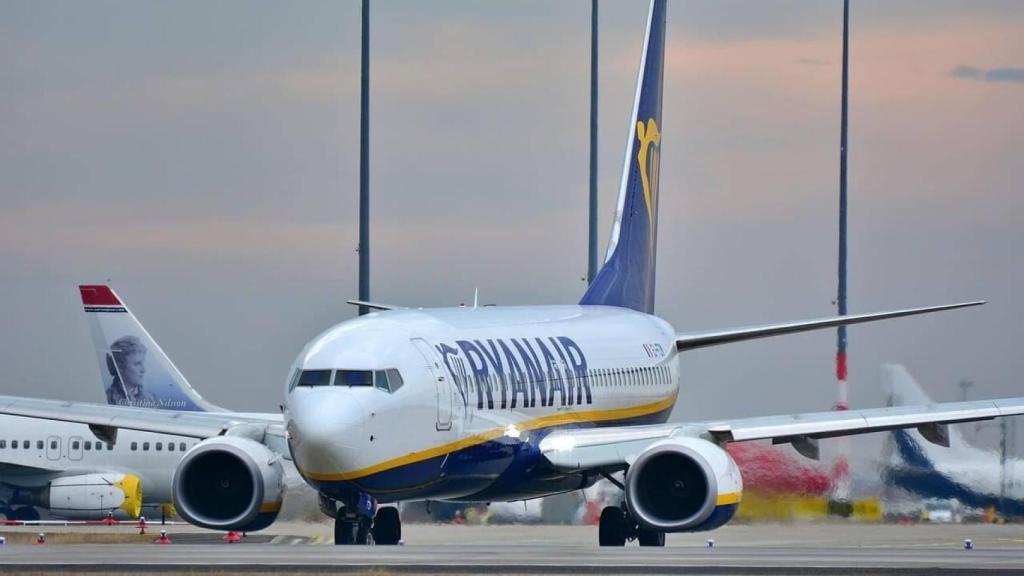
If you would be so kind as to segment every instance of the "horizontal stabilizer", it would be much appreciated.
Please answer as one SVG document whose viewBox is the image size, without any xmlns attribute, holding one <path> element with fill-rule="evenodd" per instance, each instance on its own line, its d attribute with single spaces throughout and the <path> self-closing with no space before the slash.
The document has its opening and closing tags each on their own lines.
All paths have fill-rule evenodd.
<svg viewBox="0 0 1024 576">
<path fill-rule="evenodd" d="M 854 324 L 954 309 L 982 305 L 984 300 L 945 305 L 866 314 L 840 316 L 784 323 L 731 329 L 709 332 L 678 335 L 676 339 L 677 350 L 682 351 L 748 340 Z"/>
</svg>

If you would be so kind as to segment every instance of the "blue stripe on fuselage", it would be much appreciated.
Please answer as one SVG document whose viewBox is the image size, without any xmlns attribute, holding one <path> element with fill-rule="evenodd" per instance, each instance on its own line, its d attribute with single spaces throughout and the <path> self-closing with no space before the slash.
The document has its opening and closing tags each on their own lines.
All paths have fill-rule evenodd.
<svg viewBox="0 0 1024 576">
<path fill-rule="evenodd" d="M 556 426 L 524 432 L 517 439 L 505 436 L 463 448 L 449 454 L 407 464 L 353 480 L 335 481 L 309 480 L 319 491 L 332 498 L 343 499 L 357 492 L 365 492 L 384 502 L 420 499 L 482 500 L 502 501 L 536 497 L 579 488 L 588 480 L 577 474 L 559 474 L 548 465 L 538 449 L 540 441 L 550 432 L 567 426 Z M 672 407 L 658 412 L 634 418 L 571 426 L 575 428 L 587 427 L 653 424 L 666 422 Z"/>
</svg>

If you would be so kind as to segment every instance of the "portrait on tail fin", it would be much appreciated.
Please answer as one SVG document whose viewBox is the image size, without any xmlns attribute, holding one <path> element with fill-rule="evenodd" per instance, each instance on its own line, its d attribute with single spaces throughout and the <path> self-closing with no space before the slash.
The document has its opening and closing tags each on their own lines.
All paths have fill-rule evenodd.
<svg viewBox="0 0 1024 576">
<path fill-rule="evenodd" d="M 106 366 L 111 378 L 106 390 L 107 404 L 143 407 L 155 407 L 158 403 L 156 398 L 144 388 L 145 366 L 147 349 L 136 336 L 126 335 L 114 341 L 106 355 Z"/>
</svg>

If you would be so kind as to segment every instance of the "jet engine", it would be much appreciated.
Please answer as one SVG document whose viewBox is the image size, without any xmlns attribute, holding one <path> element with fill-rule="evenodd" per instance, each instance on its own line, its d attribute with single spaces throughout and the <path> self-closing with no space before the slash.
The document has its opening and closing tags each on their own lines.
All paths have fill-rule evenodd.
<svg viewBox="0 0 1024 576">
<path fill-rule="evenodd" d="M 143 500 L 141 480 L 138 476 L 116 472 L 109 472 L 57 477 L 44 486 L 40 487 L 7 488 L 3 499 L 11 504 L 21 504 L 43 508 L 62 518 L 87 520 L 104 518 L 112 512 L 117 519 L 135 518 L 140 515 Z"/>
<path fill-rule="evenodd" d="M 172 495 L 177 512 L 193 525 L 219 530 L 255 531 L 268 527 L 277 518 L 285 491 L 283 467 L 279 456 L 259 442 L 244 437 L 222 436 L 200 442 L 185 454 L 176 469 L 172 482 Z"/>
<path fill-rule="evenodd" d="M 627 509 L 642 528 L 663 532 L 675 532 L 709 530 L 721 526 L 731 519 L 738 505 L 742 489 L 742 481 L 738 467 L 727 452 L 716 445 L 703 439 L 683 437 L 667 439 L 653 444 L 640 454 L 628 469 L 625 488 Z"/>
</svg>

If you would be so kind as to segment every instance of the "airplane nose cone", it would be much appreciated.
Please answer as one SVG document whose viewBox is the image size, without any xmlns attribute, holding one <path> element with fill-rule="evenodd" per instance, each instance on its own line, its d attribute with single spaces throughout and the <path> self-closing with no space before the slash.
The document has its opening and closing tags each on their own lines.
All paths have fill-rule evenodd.
<svg viewBox="0 0 1024 576">
<path fill-rule="evenodd" d="M 295 461 L 300 470 L 315 476 L 334 475 L 354 469 L 363 439 L 364 412 L 358 400 L 342 388 L 341 389 L 305 390 L 293 395 L 290 402 L 288 427 L 289 439 Z"/>
</svg>

